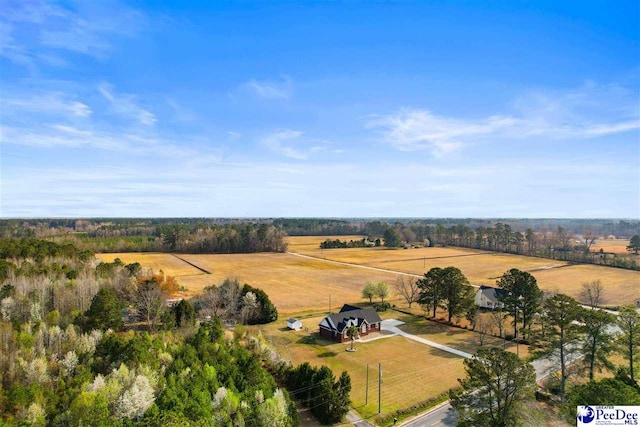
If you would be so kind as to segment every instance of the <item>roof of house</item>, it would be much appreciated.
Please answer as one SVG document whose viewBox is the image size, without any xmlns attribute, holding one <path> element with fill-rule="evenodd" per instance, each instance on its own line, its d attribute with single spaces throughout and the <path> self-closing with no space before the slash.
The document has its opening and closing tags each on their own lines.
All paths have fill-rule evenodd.
<svg viewBox="0 0 640 427">
<path fill-rule="evenodd" d="M 381 319 L 376 311 L 371 308 L 364 309 L 346 304 L 341 309 L 339 313 L 331 314 L 323 319 L 320 325 L 328 328 L 337 330 L 338 332 L 342 333 L 345 328 L 352 325 L 359 327 L 365 322 L 369 324 L 380 323 Z"/>
<path fill-rule="evenodd" d="M 299 320 L 295 318 L 291 318 L 287 320 L 287 323 L 294 323 L 299 321 Z"/>
<path fill-rule="evenodd" d="M 479 292 L 483 293 L 487 299 L 494 303 L 500 302 L 498 300 L 498 295 L 504 294 L 506 292 L 502 289 L 489 286 L 481 285 L 478 291 Z"/>
</svg>

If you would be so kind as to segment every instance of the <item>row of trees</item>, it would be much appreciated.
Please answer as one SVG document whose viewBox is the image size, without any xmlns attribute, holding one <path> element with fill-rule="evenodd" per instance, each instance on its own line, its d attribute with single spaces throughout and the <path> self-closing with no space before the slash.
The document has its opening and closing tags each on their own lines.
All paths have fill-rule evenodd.
<svg viewBox="0 0 640 427">
<path fill-rule="evenodd" d="M 640 268 L 636 261 L 613 253 L 597 252 L 591 252 L 591 246 L 601 237 L 591 229 L 585 227 L 584 234 L 577 235 L 559 226 L 554 231 L 543 228 L 538 231 L 528 228 L 523 232 L 514 229 L 508 224 L 498 222 L 493 226 L 480 226 L 476 228 L 472 228 L 466 225 L 455 225 L 448 227 L 439 224 L 434 226 L 413 225 L 397 224 L 386 228 L 383 233 L 384 245 L 388 247 L 399 247 L 416 242 L 430 246 L 449 245 L 518 254 L 543 257 L 568 261 L 608 265 L 618 267 L 635 269 Z M 634 235 L 631 239 L 627 249 L 637 254 L 640 249 L 640 236 Z"/>
<path fill-rule="evenodd" d="M 372 240 L 367 238 L 363 238 L 359 240 L 342 241 L 339 239 L 328 239 L 320 243 L 320 248 L 323 249 L 347 248 L 366 247 L 377 247 L 381 246 L 381 240 L 379 239 Z"/>
</svg>

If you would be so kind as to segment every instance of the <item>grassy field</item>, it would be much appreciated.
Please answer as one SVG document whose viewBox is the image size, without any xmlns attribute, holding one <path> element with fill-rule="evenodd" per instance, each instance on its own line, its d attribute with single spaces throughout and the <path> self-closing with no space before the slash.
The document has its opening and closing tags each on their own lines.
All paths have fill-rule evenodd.
<svg viewBox="0 0 640 427">
<path fill-rule="evenodd" d="M 333 343 L 317 336 L 317 325 L 323 317 L 303 318 L 303 325 L 310 331 L 287 331 L 282 321 L 274 325 L 256 326 L 249 328 L 252 333 L 259 331 L 278 351 L 285 358 L 297 364 L 306 361 L 315 366 L 327 365 L 337 375 L 346 370 L 352 378 L 352 389 L 351 396 L 354 408 L 364 417 L 371 417 L 377 414 L 378 404 L 378 362 L 382 365 L 383 378 L 382 391 L 382 415 L 401 409 L 412 407 L 458 386 L 457 378 L 464 376 L 463 359 L 459 357 L 398 336 L 367 342 L 355 342 L 356 352 L 347 352 L 348 344 Z M 368 404 L 366 404 L 366 391 L 367 363 L 369 367 L 369 379 Z"/>
<path fill-rule="evenodd" d="M 330 260 L 420 275 L 434 267 L 454 266 L 461 269 L 473 285 L 494 285 L 497 279 L 507 270 L 515 268 L 530 272 L 536 278 L 541 289 L 552 292 L 562 292 L 580 300 L 581 284 L 599 279 L 604 285 L 603 303 L 607 305 L 614 306 L 633 304 L 640 299 L 640 272 L 603 266 L 587 265 L 570 265 L 562 261 L 515 255 L 485 252 L 461 248 L 430 248 L 408 249 L 363 248 L 322 250 L 312 248 L 312 238 L 304 237 L 305 247 L 310 249 L 301 251 L 301 253 Z M 297 237 L 291 237 L 292 248 L 296 247 Z M 616 244 L 622 247 L 623 240 L 615 240 Z M 317 244 L 324 239 L 315 237 Z"/>
<path fill-rule="evenodd" d="M 597 241 L 591 246 L 590 250 L 593 252 L 598 252 L 601 248 L 605 252 L 620 254 L 630 254 L 631 252 L 627 251 L 626 247 L 629 245 L 629 239 L 602 239 Z"/>
<path fill-rule="evenodd" d="M 237 277 L 240 281 L 260 288 L 267 292 L 278 309 L 284 313 L 319 310 L 328 310 L 330 296 L 334 307 L 344 303 L 361 301 L 361 289 L 367 281 L 395 283 L 401 272 L 420 275 L 431 268 L 453 266 L 460 268 L 473 285 L 494 285 L 497 279 L 507 270 L 515 268 L 531 272 L 545 291 L 562 292 L 580 300 L 581 284 L 599 279 L 604 284 L 603 303 L 610 306 L 634 304 L 640 297 L 640 272 L 594 265 L 569 265 L 561 261 L 505 254 L 491 253 L 455 248 L 431 248 L 390 250 L 377 248 L 335 249 L 318 252 L 310 248 L 323 238 L 291 238 L 292 249 L 307 247 L 300 253 L 319 257 L 314 259 L 288 254 L 264 253 L 254 254 L 204 255 L 182 254 L 178 256 L 210 272 L 206 274 L 171 254 L 141 253 L 99 254 L 100 259 L 111 261 L 117 257 L 126 263 L 139 262 L 144 266 L 177 277 L 180 284 L 188 290 L 183 295 L 193 295 L 201 292 L 204 287 L 221 283 L 226 277 Z M 391 295 L 390 301 L 403 306 L 398 296 Z M 345 265 L 336 262 L 354 264 Z"/>
<path fill-rule="evenodd" d="M 392 284 L 399 275 L 389 272 L 382 272 L 306 258 L 288 254 L 262 253 L 256 254 L 204 255 L 181 254 L 180 257 L 212 273 L 207 275 L 185 263 L 194 274 L 177 276 L 179 284 L 188 290 L 183 295 L 192 295 L 200 293 L 204 287 L 221 283 L 226 277 L 236 277 L 239 281 L 264 290 L 281 313 L 287 313 L 320 310 L 328 311 L 331 296 L 331 302 L 334 309 L 345 303 L 361 302 L 361 289 L 367 281 L 386 281 Z M 147 267 L 151 267 L 154 262 L 158 270 L 162 264 L 159 257 L 163 257 L 169 262 L 174 263 L 175 257 L 170 254 L 99 254 L 102 260 L 111 260 L 117 257 L 126 263 L 136 261 Z M 172 275 L 180 270 L 163 267 L 165 273 Z"/>
<path fill-rule="evenodd" d="M 139 262 L 143 267 L 152 269 L 155 272 L 162 270 L 165 274 L 179 278 L 180 277 L 198 275 L 204 274 L 201 271 L 185 262 L 173 254 L 161 253 L 106 253 L 97 255 L 101 261 L 108 262 L 112 262 L 118 257 L 124 264 Z"/>
</svg>

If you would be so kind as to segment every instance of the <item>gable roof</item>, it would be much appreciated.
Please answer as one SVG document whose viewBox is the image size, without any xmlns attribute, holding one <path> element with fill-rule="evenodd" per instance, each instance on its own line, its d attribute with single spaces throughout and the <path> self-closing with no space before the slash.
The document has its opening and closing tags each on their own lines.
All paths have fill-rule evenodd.
<svg viewBox="0 0 640 427">
<path fill-rule="evenodd" d="M 323 319 L 320 325 L 337 331 L 341 334 L 346 327 L 353 325 L 359 327 L 365 322 L 369 324 L 380 323 L 381 319 L 376 311 L 371 308 L 364 309 L 346 304 L 342 308 L 339 313 L 331 314 Z"/>
<path fill-rule="evenodd" d="M 501 288 L 497 288 L 489 286 L 481 285 L 478 291 L 479 292 L 483 294 L 488 300 L 495 304 L 499 302 L 498 297 L 500 295 L 506 294 L 505 293 L 505 291 Z"/>
</svg>

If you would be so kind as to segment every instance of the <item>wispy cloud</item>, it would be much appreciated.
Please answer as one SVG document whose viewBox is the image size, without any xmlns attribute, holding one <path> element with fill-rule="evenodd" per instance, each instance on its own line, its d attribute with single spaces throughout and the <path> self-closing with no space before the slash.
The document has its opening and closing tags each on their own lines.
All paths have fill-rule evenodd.
<svg viewBox="0 0 640 427">
<path fill-rule="evenodd" d="M 132 119 L 137 121 L 141 124 L 148 126 L 153 126 L 157 121 L 156 116 L 151 112 L 141 107 L 137 103 L 137 98 L 135 95 L 127 94 L 119 94 L 114 92 L 110 84 L 101 84 L 98 88 L 98 90 L 103 97 L 109 102 L 113 111 L 117 114 L 126 118 Z"/>
<path fill-rule="evenodd" d="M 14 110 L 21 114 L 28 113 L 41 113 L 49 115 L 64 116 L 89 117 L 93 112 L 91 108 L 86 104 L 75 99 L 71 96 L 62 92 L 51 92 L 41 91 L 15 96 L 11 95 L 0 100 L 0 105 L 4 105 L 5 114 L 11 114 Z"/>
<path fill-rule="evenodd" d="M 263 138 L 262 143 L 272 151 L 290 158 L 301 160 L 307 159 L 308 154 L 299 149 L 292 146 L 290 144 L 299 140 L 303 133 L 304 132 L 286 129 L 283 129 L 275 132 Z"/>
<path fill-rule="evenodd" d="M 379 130 L 385 142 L 402 151 L 430 150 L 433 156 L 439 157 L 457 150 L 467 144 L 490 139 L 521 139 L 535 136 L 552 139 L 577 139 L 601 136 L 640 129 L 640 115 L 633 94 L 617 86 L 598 86 L 590 83 L 577 90 L 557 94 L 541 91 L 533 91 L 523 95 L 511 104 L 512 112 L 483 118 L 468 118 L 437 115 L 428 110 L 404 108 L 395 113 L 381 116 L 372 116 L 365 124 L 366 128 Z"/>
<path fill-rule="evenodd" d="M 119 152 L 125 155 L 151 155 L 162 158 L 179 159 L 186 162 L 195 162 L 207 164 L 220 162 L 221 158 L 214 148 L 197 148 L 197 139 L 182 134 L 178 140 L 167 137 L 161 138 L 153 134 L 145 133 L 143 128 L 138 131 L 124 132 L 120 129 L 108 130 L 74 126 L 64 123 L 49 123 L 41 125 L 25 127 L 13 125 L 0 125 L 0 143 L 7 144 L 49 149 L 58 148 L 87 148 Z"/>
<path fill-rule="evenodd" d="M 256 96 L 267 99 L 286 99 L 290 97 L 293 91 L 293 86 L 290 78 L 285 77 L 280 81 L 259 81 L 255 79 L 251 79 L 240 86 L 242 90 L 249 92 Z"/>
<path fill-rule="evenodd" d="M 397 149 L 404 151 L 410 151 L 424 149 L 429 149 L 434 156 L 441 156 L 459 149 L 466 140 L 479 138 L 494 134 L 514 125 L 516 120 L 510 117 L 494 116 L 480 120 L 466 120 L 435 115 L 428 110 L 404 109 L 397 113 L 372 119 L 365 125 L 370 128 L 382 128 L 385 140 Z"/>
<path fill-rule="evenodd" d="M 40 63 L 52 66 L 68 66 L 69 62 L 59 56 L 54 52 L 71 52 L 104 59 L 112 49 L 115 40 L 131 36 L 145 27 L 145 16 L 140 12 L 117 1 L 101 2 L 79 2 L 63 6 L 39 0 L 25 1 L 9 1 L 4 2 L 0 14 L 0 55 L 19 65 L 35 68 Z"/>
</svg>

